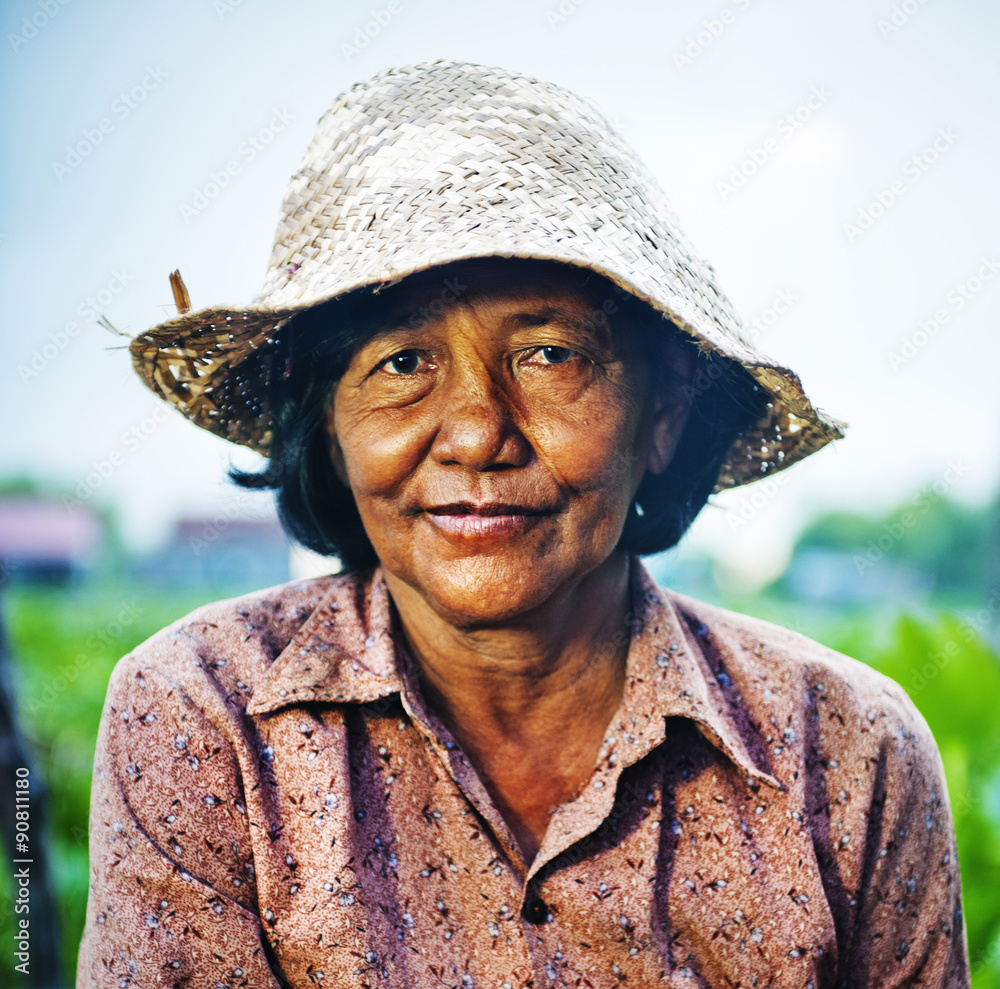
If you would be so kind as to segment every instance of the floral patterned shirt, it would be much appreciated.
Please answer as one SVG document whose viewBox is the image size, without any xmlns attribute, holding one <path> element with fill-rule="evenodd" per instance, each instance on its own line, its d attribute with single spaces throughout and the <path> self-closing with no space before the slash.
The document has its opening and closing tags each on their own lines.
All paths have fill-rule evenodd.
<svg viewBox="0 0 1000 989">
<path fill-rule="evenodd" d="M 388 987 L 484 989 L 531 987 L 964 987 L 969 980 L 954 837 L 940 759 L 925 723 L 899 686 L 863 665 L 783 629 L 712 607 L 659 588 L 636 560 L 632 564 L 633 609 L 619 641 L 628 643 L 626 687 L 590 777 L 573 798 L 555 809 L 538 855 L 529 864 L 460 747 L 422 699 L 417 669 L 407 654 L 380 570 L 309 580 L 206 606 L 160 632 L 120 661 L 112 677 L 98 741 L 91 810 L 91 889 L 77 987 Z"/>
</svg>

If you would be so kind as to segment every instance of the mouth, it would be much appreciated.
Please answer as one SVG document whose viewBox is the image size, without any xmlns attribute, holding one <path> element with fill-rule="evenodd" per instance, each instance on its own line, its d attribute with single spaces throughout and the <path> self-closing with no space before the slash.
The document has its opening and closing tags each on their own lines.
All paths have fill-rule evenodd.
<svg viewBox="0 0 1000 989">
<path fill-rule="evenodd" d="M 430 522 L 438 529 L 445 533 L 461 536 L 490 536 L 526 529 L 543 517 L 550 514 L 551 510 L 529 506 L 497 502 L 483 503 L 458 502 L 427 507 L 424 511 Z"/>
</svg>

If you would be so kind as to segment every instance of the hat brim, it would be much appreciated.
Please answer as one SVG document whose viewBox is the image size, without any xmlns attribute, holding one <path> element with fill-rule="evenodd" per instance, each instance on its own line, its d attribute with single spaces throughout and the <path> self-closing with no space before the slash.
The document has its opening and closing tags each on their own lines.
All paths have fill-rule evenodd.
<svg viewBox="0 0 1000 989">
<path fill-rule="evenodd" d="M 384 279 L 364 281 L 308 304 L 290 307 L 211 307 L 177 316 L 139 335 L 129 344 L 133 367 L 148 387 L 197 425 L 229 441 L 269 457 L 273 430 L 266 386 L 271 376 L 284 370 L 275 366 L 275 351 L 279 333 L 296 314 L 359 290 L 394 284 L 411 274 L 449 262 L 496 255 L 460 255 L 388 274 Z M 796 373 L 758 354 L 739 353 L 705 337 L 654 297 L 644 297 L 616 272 L 562 257 L 531 255 L 535 260 L 559 261 L 589 268 L 656 309 L 695 341 L 710 360 L 715 354 L 738 362 L 770 397 L 766 414 L 734 443 L 719 475 L 716 491 L 752 482 L 784 469 L 844 435 L 845 424 L 812 406 Z M 713 378 L 710 371 L 691 384 L 694 389 L 709 387 Z"/>
</svg>

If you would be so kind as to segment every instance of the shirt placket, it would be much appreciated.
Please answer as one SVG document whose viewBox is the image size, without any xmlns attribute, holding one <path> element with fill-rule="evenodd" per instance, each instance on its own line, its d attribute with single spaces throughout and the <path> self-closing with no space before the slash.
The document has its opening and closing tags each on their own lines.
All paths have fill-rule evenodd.
<svg viewBox="0 0 1000 989">
<path fill-rule="evenodd" d="M 546 867 L 579 841 L 596 831 L 613 811 L 620 774 L 663 742 L 665 735 L 665 720 L 646 702 L 644 681 L 631 679 L 621 706 L 608 728 L 594 768 L 577 797 L 555 809 L 542 845 L 530 867 L 523 860 L 517 842 L 471 763 L 445 725 L 423 705 L 411 668 L 400 696 L 404 709 L 423 735 L 447 775 L 490 828 L 494 841 L 504 851 L 512 870 L 512 895 L 516 897 L 524 949 L 524 963 L 512 970 L 509 986 L 549 984 L 546 930 L 557 921 L 545 899 Z"/>
<path fill-rule="evenodd" d="M 511 967 L 510 977 L 502 984 L 512 989 L 538 984 L 538 974 L 532 958 L 532 939 L 525 928 L 544 921 L 545 917 L 531 919 L 529 887 L 525 881 L 528 871 L 512 832 L 493 802 L 483 783 L 455 739 L 439 719 L 425 710 L 419 698 L 405 688 L 400 695 L 401 704 L 415 727 L 419 730 L 447 776 L 482 819 L 495 847 L 501 851 L 509 867 L 510 900 L 515 903 L 516 916 L 521 919 L 520 929 L 516 928 L 520 936 L 521 962 Z"/>
</svg>

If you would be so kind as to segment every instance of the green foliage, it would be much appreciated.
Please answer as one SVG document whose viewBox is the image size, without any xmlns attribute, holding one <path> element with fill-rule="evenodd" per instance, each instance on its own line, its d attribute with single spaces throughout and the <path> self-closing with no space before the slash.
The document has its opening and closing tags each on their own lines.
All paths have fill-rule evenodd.
<svg viewBox="0 0 1000 989">
<path fill-rule="evenodd" d="M 997 561 L 1000 544 L 1000 503 L 969 509 L 946 498 L 938 482 L 922 489 L 882 518 L 846 513 L 832 513 L 818 518 L 803 531 L 796 545 L 796 554 L 816 550 L 840 552 L 860 563 L 860 573 L 873 567 L 900 566 L 931 577 L 937 593 L 977 595 L 1000 579 Z"/>
<path fill-rule="evenodd" d="M 0 482 L 0 497 L 18 497 L 39 496 L 43 494 L 43 487 L 35 477 L 26 474 L 4 477 Z"/>
</svg>

